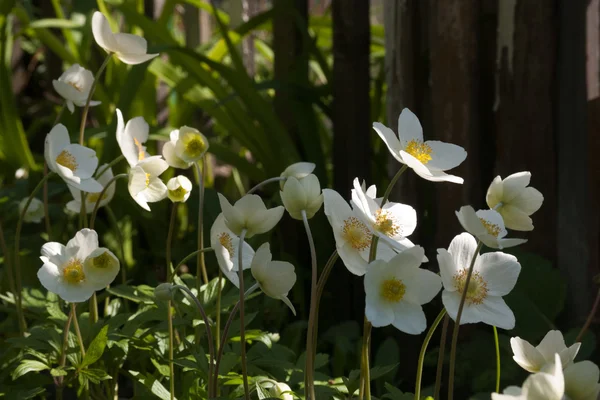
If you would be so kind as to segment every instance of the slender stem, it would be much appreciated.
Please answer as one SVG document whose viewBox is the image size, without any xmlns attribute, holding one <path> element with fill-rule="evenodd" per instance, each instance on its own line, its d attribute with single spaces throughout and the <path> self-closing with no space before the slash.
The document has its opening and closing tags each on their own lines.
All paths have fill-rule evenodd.
<svg viewBox="0 0 600 400">
<path fill-rule="evenodd" d="M 98 171 L 95 175 L 95 176 L 99 178 L 100 177 L 109 169 L 125 158 L 123 154 L 121 154 L 105 166 L 104 167 L 104 168 Z"/>
<path fill-rule="evenodd" d="M 51 172 L 42 178 L 42 179 L 36 186 L 27 200 L 20 214 L 15 234 L 14 255 L 15 285 L 16 283 L 15 301 L 18 318 L 20 333 L 22 337 L 27 329 L 26 321 L 23 313 L 22 304 L 22 282 L 20 264 L 20 242 L 21 232 L 25 215 L 35 195 L 49 178 L 55 174 Z"/>
<path fill-rule="evenodd" d="M 439 351 L 438 360 L 436 371 L 436 377 L 434 393 L 434 399 L 440 399 L 439 395 L 441 390 L 441 384 L 443 368 L 443 365 L 445 357 L 445 349 L 447 338 L 447 334 L 450 318 L 446 312 L 442 326 L 442 330 L 441 335 Z"/>
<path fill-rule="evenodd" d="M 475 263 L 478 255 L 483 245 L 482 241 L 478 241 L 477 247 L 471 261 L 465 281 L 457 313 L 452 337 L 450 355 L 448 391 L 448 400 L 453 400 L 455 366 L 456 350 L 461 319 L 464 306 L 466 299 L 469 286 Z"/>
<path fill-rule="evenodd" d="M 495 391 L 496 393 L 500 393 L 500 389 L 501 369 L 501 363 L 500 352 L 499 341 L 498 332 L 496 326 L 493 326 L 494 337 L 495 341 L 496 361 L 496 382 Z"/>
<path fill-rule="evenodd" d="M 179 270 L 184 263 L 192 258 L 201 252 L 206 252 L 213 251 L 213 248 L 209 247 L 205 248 L 201 249 L 203 250 L 197 250 L 191 253 L 186 256 L 179 262 L 175 268 L 176 271 Z"/>
<path fill-rule="evenodd" d="M 85 357 L 85 349 L 84 344 L 79 326 L 76 310 L 76 303 L 71 303 L 71 311 L 73 315 L 73 323 L 81 353 L 82 357 Z"/>
<path fill-rule="evenodd" d="M 337 250 L 334 250 L 323 269 L 323 270 L 317 284 L 316 307 L 313 334 L 313 352 L 312 356 L 314 360 L 316 349 L 316 343 L 318 335 L 318 320 L 321 297 L 324 290 L 325 285 L 332 270 L 336 262 L 339 257 Z"/>
<path fill-rule="evenodd" d="M 309 244 L 311 256 L 311 298 L 307 333 L 306 350 L 305 372 L 306 388 L 305 392 L 308 400 L 316 400 L 314 385 L 314 368 L 313 355 L 314 351 L 313 346 L 315 342 L 313 338 L 316 311 L 317 279 L 317 267 L 316 252 L 313 238 L 305 210 L 302 210 L 301 213 Z"/>
<path fill-rule="evenodd" d="M 89 303 L 89 319 L 92 324 L 94 324 L 98 321 L 99 317 L 98 310 L 98 305 L 96 293 L 95 291 L 90 298 Z"/>
<path fill-rule="evenodd" d="M 125 262 L 124 239 L 118 224 L 118 221 L 111 207 L 107 205 L 106 208 L 107 213 L 113 227 L 118 241 L 121 261 L 122 261 L 121 272 L 122 283 L 126 285 L 127 279 L 127 275 Z M 124 304 L 127 304 L 126 300 Z"/>
<path fill-rule="evenodd" d="M 368 400 L 372 399 L 371 398 L 370 387 L 370 361 L 369 359 L 370 355 L 369 353 L 371 337 L 372 325 L 365 316 L 364 320 L 363 335 L 362 347 L 361 356 L 361 380 L 359 392 L 359 399 L 361 400 L 364 398 Z"/>
<path fill-rule="evenodd" d="M 201 277 L 204 284 L 208 284 L 208 278 L 204 256 L 204 252 L 200 251 L 204 248 L 203 216 L 204 198 L 204 189 L 205 173 L 207 168 L 205 156 L 202 159 L 202 167 L 201 169 L 199 163 L 195 163 L 196 170 L 198 175 L 199 187 L 198 219 L 197 235 L 197 247 L 199 251 L 197 255 L 197 289 L 200 290 L 201 282 Z"/>
<path fill-rule="evenodd" d="M 222 286 L 222 271 L 219 267 L 218 272 L 218 284 L 216 304 L 216 310 L 215 333 L 215 351 L 218 352 L 220 351 L 220 337 L 221 315 L 221 308 Z M 214 394 L 217 398 L 220 394 L 220 390 L 216 383 L 213 386 Z M 214 375 L 218 375 L 218 371 L 214 371 Z M 210 376 L 209 379 L 213 379 Z"/>
<path fill-rule="evenodd" d="M 174 377 L 175 379 L 174 366 L 174 349 L 173 336 L 174 338 L 173 329 L 173 324 L 172 317 L 173 319 L 172 310 L 172 301 L 169 301 L 167 305 L 168 305 L 168 312 L 167 316 L 168 322 L 169 340 L 169 365 L 170 395 L 170 399 L 173 400 L 175 399 L 175 384 Z"/>
<path fill-rule="evenodd" d="M 255 192 L 262 187 L 270 183 L 275 182 L 285 181 L 288 177 L 274 177 L 265 180 L 259 183 L 249 190 L 246 194 L 251 194 Z"/>
<path fill-rule="evenodd" d="M 50 224 L 48 193 L 48 183 L 46 179 L 43 186 L 43 201 L 44 215 L 45 227 L 49 242 L 52 241 L 51 222 Z M 48 162 L 44 161 L 44 171 L 43 169 L 44 176 L 47 176 L 49 172 L 47 163 Z"/>
<path fill-rule="evenodd" d="M 63 331 L 63 340 L 61 350 L 61 354 L 59 364 L 59 368 L 64 368 L 66 361 L 68 346 L 68 339 L 70 327 L 74 316 L 73 310 L 71 309 Z M 57 391 L 57 398 L 62 399 L 63 384 L 64 376 L 60 376 L 58 379 L 58 383 L 59 383 Z"/>
<path fill-rule="evenodd" d="M 420 400 L 421 392 L 421 385 L 423 369 L 424 361 L 425 356 L 427 348 L 432 337 L 439 324 L 445 315 L 447 310 L 442 309 L 433 323 L 430 327 L 423 342 L 420 353 L 418 361 L 416 382 L 415 385 L 415 400 Z"/>
<path fill-rule="evenodd" d="M 82 117 L 80 126 L 79 139 L 79 144 L 83 146 L 84 142 L 84 132 L 91 99 L 95 90 L 98 81 L 101 74 L 107 65 L 111 58 L 113 53 L 109 53 L 102 64 L 94 77 L 94 80 L 86 101 L 86 103 L 82 113 Z"/>
<path fill-rule="evenodd" d="M 166 246 L 166 264 L 167 272 L 166 281 L 171 282 L 173 278 L 171 255 L 172 251 L 171 252 L 172 239 L 175 223 L 175 218 L 177 213 L 177 209 L 178 203 L 176 202 L 172 205 L 170 221 L 168 231 Z"/>
<path fill-rule="evenodd" d="M 80 214 L 81 228 L 87 228 L 87 219 L 86 200 L 85 202 L 86 197 L 86 193 L 82 191 L 80 193 Z"/>
<path fill-rule="evenodd" d="M 598 308 L 600 304 L 600 288 L 597 294 L 592 308 L 589 313 L 585 323 L 584 325 L 578 334 L 575 340 L 575 342 L 581 342 L 585 333 L 589 328 L 597 312 Z"/>
<path fill-rule="evenodd" d="M 94 229 L 97 212 L 100 206 L 101 201 L 105 194 L 107 190 L 116 180 L 124 178 L 128 178 L 128 174 L 124 173 L 123 174 L 119 174 L 115 176 L 109 181 L 107 183 L 104 187 L 102 191 L 100 193 L 98 199 L 95 204 L 94 207 L 90 221 L 90 229 Z M 84 203 L 83 200 L 82 203 Z"/>
<path fill-rule="evenodd" d="M 250 395 L 248 381 L 246 359 L 245 327 L 244 318 L 244 288 L 243 265 L 242 261 L 243 259 L 243 247 L 244 240 L 247 230 L 243 229 L 241 233 L 239 242 L 238 265 L 239 289 L 240 319 L 240 333 L 241 355 L 241 362 L 243 381 L 245 400 L 250 400 Z"/>
</svg>

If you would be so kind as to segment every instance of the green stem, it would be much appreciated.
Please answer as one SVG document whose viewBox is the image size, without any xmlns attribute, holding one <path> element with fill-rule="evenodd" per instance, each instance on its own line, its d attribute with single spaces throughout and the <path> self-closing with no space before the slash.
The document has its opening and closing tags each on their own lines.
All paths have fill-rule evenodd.
<svg viewBox="0 0 600 400">
<path fill-rule="evenodd" d="M 94 92 L 97 85 L 98 80 L 101 74 L 106 67 L 111 58 L 113 53 L 109 53 L 94 77 L 94 80 L 86 101 L 86 103 L 82 113 L 82 117 L 80 126 L 79 139 L 79 144 L 83 146 L 84 142 L 84 133 L 87 117 L 88 112 L 90 107 L 90 102 Z"/>
<path fill-rule="evenodd" d="M 222 286 L 222 271 L 219 267 L 218 272 L 218 289 L 216 303 L 216 310 L 215 333 L 215 350 L 217 354 L 220 350 L 220 340 L 221 312 L 221 308 Z M 220 394 L 220 388 L 214 384 L 213 385 L 214 394 L 217 398 Z M 214 371 L 214 375 L 218 375 L 218 371 Z M 213 379 L 210 376 L 209 379 Z"/>
<path fill-rule="evenodd" d="M 94 324 L 98 321 L 99 317 L 98 310 L 98 305 L 96 292 L 94 292 L 90 298 L 89 303 L 89 319 L 92 324 Z"/>
<path fill-rule="evenodd" d="M 436 371 L 436 376 L 434 394 L 434 399 L 439 399 L 441 388 L 442 375 L 443 369 L 443 365 L 445 357 L 445 349 L 447 338 L 447 334 L 450 318 L 446 312 L 442 326 L 442 329 L 440 343 L 437 366 Z"/>
<path fill-rule="evenodd" d="M 500 393 L 500 389 L 501 369 L 501 363 L 500 352 L 499 341 L 498 332 L 496 326 L 493 326 L 494 338 L 495 342 L 496 360 L 496 382 L 495 391 L 496 393 Z"/>
<path fill-rule="evenodd" d="M 119 162 L 125 158 L 124 155 L 121 154 L 109 163 L 102 169 L 98 171 L 95 175 L 98 178 L 102 176 L 107 170 L 111 168 Z"/>
<path fill-rule="evenodd" d="M 213 251 L 213 248 L 211 247 L 206 247 L 208 248 L 204 248 L 201 250 L 197 250 L 191 253 L 186 256 L 179 262 L 175 268 L 176 271 L 179 270 L 184 263 L 192 258 L 201 252 L 206 252 Z"/>
<path fill-rule="evenodd" d="M 68 339 L 70 327 L 74 316 L 73 310 L 71 309 L 63 331 L 63 340 L 61 348 L 61 355 L 59 363 L 59 369 L 65 367 L 68 347 Z M 62 400 L 63 390 L 63 386 L 64 376 L 60 376 L 58 379 L 57 398 Z"/>
<path fill-rule="evenodd" d="M 424 360 L 427 348 L 432 337 L 439 324 L 445 315 L 447 310 L 442 309 L 433 323 L 430 327 L 427 333 L 423 343 L 421 349 L 418 361 L 416 382 L 415 387 L 415 400 L 420 400 L 421 392 L 422 375 L 423 371 Z"/>
<path fill-rule="evenodd" d="M 205 156 L 202 159 L 202 167 L 201 169 L 199 163 L 195 163 L 196 170 L 198 175 L 199 189 L 199 195 L 197 231 L 197 247 L 199 252 L 197 254 L 197 289 L 200 290 L 201 282 L 201 277 L 204 284 L 208 284 L 208 278 L 203 251 L 200 251 L 204 248 L 203 231 L 203 218 L 204 196 L 204 191 L 205 173 L 207 168 Z"/>
<path fill-rule="evenodd" d="M 316 350 L 316 343 L 318 335 L 318 320 L 321 297 L 324 290 L 325 285 L 332 270 L 336 262 L 339 257 L 337 250 L 334 250 L 323 269 L 323 270 L 317 284 L 316 309 L 314 324 L 313 343 L 313 352 L 312 356 L 314 361 Z"/>
<path fill-rule="evenodd" d="M 306 345 L 306 357 L 305 368 L 306 392 L 308 400 L 316 400 L 314 385 L 314 363 L 313 354 L 316 350 L 312 349 L 316 342 L 316 338 L 313 338 L 316 314 L 317 276 L 318 273 L 317 268 L 316 251 L 314 242 L 310 227 L 305 210 L 302 210 L 301 213 L 309 244 L 311 256 L 311 296 Z"/>
<path fill-rule="evenodd" d="M 52 241 L 51 223 L 50 220 L 49 211 L 48 188 L 48 184 L 47 179 L 43 186 L 43 201 L 44 215 L 45 227 L 49 242 Z M 44 161 L 44 168 L 43 172 L 44 176 L 47 176 L 49 172 L 47 163 L 48 162 Z"/>
<path fill-rule="evenodd" d="M 471 261 L 467 274 L 456 317 L 451 344 L 450 359 L 449 370 L 448 393 L 448 400 L 452 400 L 453 398 L 456 351 L 461 318 L 464 307 L 471 278 L 477 257 L 483 245 L 482 241 L 478 241 L 477 247 Z"/>
<path fill-rule="evenodd" d="M 270 183 L 275 182 L 285 181 L 288 177 L 274 177 L 265 180 L 259 183 L 249 190 L 246 194 L 252 194 L 262 187 Z"/>
<path fill-rule="evenodd" d="M 172 238 L 174 229 L 178 203 L 176 201 L 172 206 L 170 221 L 168 231 L 166 246 L 166 265 L 167 271 L 166 282 L 170 282 L 173 280 L 173 276 L 171 256 L 172 250 L 171 252 Z"/>
<path fill-rule="evenodd" d="M 244 240 L 247 230 L 243 229 L 241 233 L 239 241 L 238 266 L 239 288 L 240 319 L 240 333 L 241 355 L 241 363 L 245 400 L 250 400 L 250 395 L 248 381 L 246 359 L 245 327 L 244 318 L 244 288 L 243 265 L 243 247 Z"/>
<path fill-rule="evenodd" d="M 85 349 L 79 325 L 76 310 L 76 303 L 71 303 L 71 311 L 73 315 L 73 323 L 81 353 L 82 358 L 85 357 Z"/>
<path fill-rule="evenodd" d="M 110 186 L 111 185 L 119 179 L 124 178 L 128 178 L 128 174 L 124 173 L 123 174 L 119 174 L 115 176 L 109 181 L 107 183 L 104 187 L 102 191 L 100 193 L 98 199 L 95 204 L 94 207 L 90 221 L 90 229 L 94 229 L 97 212 L 100 206 L 101 200 L 105 194 L 105 193 Z M 82 204 L 84 203 L 82 199 Z"/>
<path fill-rule="evenodd" d="M 174 377 L 175 379 L 174 368 L 174 358 L 173 327 L 172 303 L 170 300 L 167 305 L 168 305 L 168 313 L 167 317 L 168 321 L 169 341 L 169 361 L 170 395 L 170 399 L 173 400 L 175 399 L 175 384 Z"/>
</svg>

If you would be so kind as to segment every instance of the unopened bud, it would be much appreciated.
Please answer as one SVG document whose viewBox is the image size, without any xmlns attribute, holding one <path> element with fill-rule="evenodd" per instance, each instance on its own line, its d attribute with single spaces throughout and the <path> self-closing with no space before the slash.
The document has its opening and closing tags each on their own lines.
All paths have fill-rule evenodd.
<svg viewBox="0 0 600 400">
<path fill-rule="evenodd" d="M 320 209 L 323 203 L 323 196 L 321 192 L 320 184 L 318 179 L 314 174 L 310 174 L 305 177 L 300 179 L 293 177 L 288 178 L 280 194 L 284 205 L 292 218 L 302 220 L 302 210 L 304 210 L 308 219 L 312 218 L 316 212 Z"/>
<path fill-rule="evenodd" d="M 154 293 L 155 298 L 159 300 L 165 301 L 169 301 L 173 299 L 173 285 L 170 283 L 161 283 L 155 288 Z"/>
<path fill-rule="evenodd" d="M 292 394 L 291 388 L 286 384 L 284 383 L 275 383 L 269 390 L 269 395 L 276 398 L 284 400 L 293 400 L 294 398 Z"/>
</svg>

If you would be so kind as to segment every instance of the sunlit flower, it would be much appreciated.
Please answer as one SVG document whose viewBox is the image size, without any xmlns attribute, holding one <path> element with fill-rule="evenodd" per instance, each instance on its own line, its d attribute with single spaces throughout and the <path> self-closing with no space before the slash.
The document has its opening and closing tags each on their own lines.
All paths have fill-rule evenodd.
<svg viewBox="0 0 600 400">
<path fill-rule="evenodd" d="M 281 178 L 286 178 L 293 177 L 297 179 L 301 179 L 307 176 L 313 172 L 316 167 L 314 163 L 304 162 L 299 162 L 291 165 L 286 168 L 280 175 Z M 284 190 L 283 189 L 285 183 L 285 179 L 280 182 L 280 189 Z"/>
<path fill-rule="evenodd" d="M 115 191 L 115 183 L 113 182 L 106 190 L 100 200 L 100 193 L 88 193 L 85 195 L 86 209 L 86 213 L 91 214 L 97 202 L 99 202 L 99 208 L 105 206 L 113 199 Z M 79 213 L 81 209 L 81 191 L 70 186 L 68 187 L 74 199 L 66 204 L 66 208 L 73 213 Z M 107 164 L 103 164 L 98 168 L 97 173 L 101 173 L 102 175 L 96 177 L 97 181 L 101 184 L 103 188 L 107 185 L 114 176 L 112 170 Z"/>
<path fill-rule="evenodd" d="M 93 15 L 92 20 L 92 30 L 94 38 L 98 45 L 109 53 L 114 53 L 123 63 L 134 65 L 145 62 L 159 55 L 157 54 L 147 54 L 147 41 L 143 38 L 136 35 L 125 33 L 113 33 L 111 29 L 108 21 L 104 15 L 100 12 L 96 11 Z"/>
<path fill-rule="evenodd" d="M 503 394 L 493 393 L 492 400 L 563 400 L 565 392 L 565 382 L 563 372 L 559 355 L 556 353 L 554 362 L 549 367 L 547 372 L 540 372 L 530 375 L 525 381 L 522 387 L 511 386 L 505 389 Z"/>
<path fill-rule="evenodd" d="M 531 176 L 531 172 L 521 172 L 510 175 L 503 180 L 500 176 L 496 177 L 491 184 L 487 192 L 486 200 L 489 207 L 499 212 L 502 216 L 506 227 L 510 229 L 522 231 L 530 231 L 534 228 L 530 216 L 540 208 L 544 199 L 542 194 L 536 189 L 532 187 L 528 187 Z"/>
<path fill-rule="evenodd" d="M 481 322 L 504 329 L 512 329 L 515 324 L 515 318 L 511 309 L 507 306 L 502 297 L 508 294 L 515 286 L 521 267 L 514 256 L 500 252 L 484 253 L 476 258 L 469 284 L 460 323 L 464 324 Z M 448 249 L 438 249 L 438 261 L 444 289 L 442 296 L 443 303 L 450 317 L 455 321 L 461 298 L 464 291 L 468 270 L 477 249 L 476 239 L 468 233 L 462 233 L 453 239 Z"/>
<path fill-rule="evenodd" d="M 116 138 L 122 153 L 131 167 L 133 167 L 143 160 L 150 156 L 145 149 L 147 148 L 143 145 L 148 139 L 149 135 L 149 125 L 141 115 L 130 120 L 125 125 L 121 111 L 117 108 L 116 112 L 117 116 L 117 121 Z"/>
<path fill-rule="evenodd" d="M 360 276 L 364 275 L 367 269 L 370 248 L 373 236 L 373 232 L 370 227 L 361 220 L 357 214 L 343 198 L 340 194 L 333 190 L 329 189 L 323 189 L 324 205 L 324 210 L 327 217 L 332 228 L 336 244 L 336 248 L 340 257 L 349 271 L 354 274 Z M 377 248 L 377 259 L 387 261 L 396 255 L 390 246 L 384 241 L 378 241 Z"/>
<path fill-rule="evenodd" d="M 272 385 L 269 389 L 269 395 L 274 398 L 282 400 L 294 400 L 290 386 L 285 383 L 279 382 Z"/>
<path fill-rule="evenodd" d="M 251 271 L 253 276 L 259 285 L 261 289 L 267 296 L 281 300 L 289 307 L 294 315 L 296 314 L 294 307 L 287 297 L 288 293 L 296 282 L 296 275 L 294 271 L 294 267 L 291 263 L 282 261 L 272 261 L 272 257 L 269 243 L 265 243 L 258 248 L 251 264 Z"/>
<path fill-rule="evenodd" d="M 57 80 L 53 80 L 52 83 L 54 88 L 66 101 L 67 107 L 72 114 L 74 111 L 74 106 L 84 107 L 85 105 L 94 81 L 93 74 L 78 64 L 74 64 L 65 71 Z M 101 103 L 100 101 L 94 101 L 90 100 L 89 106 L 95 106 Z"/>
<path fill-rule="evenodd" d="M 381 202 L 367 195 L 359 182 L 358 178 L 355 178 L 352 193 L 352 204 L 354 209 L 363 222 L 366 223 L 375 234 L 384 240 L 391 246 L 399 250 L 412 246 L 412 242 L 405 238 L 412 234 L 416 228 L 417 222 L 416 211 L 411 206 L 398 203 L 388 202 L 381 208 Z M 370 189 L 375 197 L 375 188 L 371 187 Z"/>
<path fill-rule="evenodd" d="M 369 264 L 365 275 L 364 284 L 366 296 L 366 306 L 365 315 L 374 327 L 386 326 L 391 324 L 398 329 L 409 334 L 418 334 L 424 331 L 426 327 L 426 318 L 421 306 L 431 301 L 440 290 L 442 285 L 439 276 L 432 272 L 420 268 L 424 255 L 423 247 L 415 246 L 400 253 L 388 261 L 376 260 Z"/>
<path fill-rule="evenodd" d="M 179 129 L 171 132 L 171 144 L 174 138 L 174 153 L 175 157 L 183 162 L 188 164 L 188 166 L 201 159 L 209 148 L 208 139 L 200 132 L 194 128 L 183 126 Z"/>
<path fill-rule="evenodd" d="M 600 392 L 600 386 L 599 382 L 600 376 L 600 371 L 597 365 L 590 361 L 582 361 L 568 365 L 564 370 L 565 392 L 565 399 L 570 400 L 597 400 Z"/>
<path fill-rule="evenodd" d="M 463 178 L 451 175 L 447 175 L 444 171 L 457 167 L 465 160 L 467 153 L 462 147 L 438 141 L 424 141 L 422 127 L 417 117 L 406 107 L 400 114 L 398 122 L 398 138 L 391 129 L 378 122 L 373 123 L 373 127 L 387 146 L 394 158 L 411 168 L 422 178 L 435 182 L 444 181 L 462 184 Z"/>
<path fill-rule="evenodd" d="M 214 222 L 211 228 L 210 235 L 211 248 L 214 250 L 217 260 L 219 266 L 224 275 L 237 287 L 239 287 L 239 279 L 238 275 L 239 267 L 239 237 L 234 234 L 225 224 L 224 216 L 221 212 Z M 251 263 L 255 253 L 251 246 L 244 241 L 242 255 L 242 265 L 243 269 L 247 269 L 251 267 Z"/>
<path fill-rule="evenodd" d="M 106 248 L 100 247 L 102 248 L 97 248 L 91 252 L 84 262 L 84 270 L 87 278 L 91 283 L 95 290 L 100 290 L 104 288 L 114 280 L 118 274 L 120 269 L 120 263 L 118 259 L 111 251 Z"/>
<path fill-rule="evenodd" d="M 190 167 L 195 163 L 191 162 L 187 162 L 177 156 L 176 149 L 176 144 L 179 139 L 179 134 L 180 130 L 178 129 L 170 132 L 170 140 L 164 143 L 163 147 L 162 152 L 164 158 L 171 167 L 176 168 L 182 169 L 186 169 Z"/>
<path fill-rule="evenodd" d="M 33 198 L 29 205 L 27 210 L 24 215 L 23 221 L 28 222 L 39 223 L 44 218 L 45 214 L 43 202 L 36 198 Z M 28 199 L 24 197 L 24 199 L 20 201 L 18 206 L 19 210 L 19 214 L 21 214 L 26 204 Z"/>
<path fill-rule="evenodd" d="M 289 177 L 285 183 L 283 189 L 280 193 L 282 201 L 286 209 L 290 214 L 291 217 L 298 220 L 302 220 L 302 211 L 304 210 L 308 219 L 312 218 L 321 207 L 323 203 L 323 196 L 318 178 L 314 174 L 310 174 L 300 179 Z"/>
<path fill-rule="evenodd" d="M 44 156 L 50 170 L 58 174 L 67 184 L 85 192 L 96 193 L 102 191 L 102 185 L 92 178 L 98 164 L 98 160 L 95 151 L 86 147 L 76 144 L 71 144 L 68 132 L 64 125 L 58 124 L 52 128 L 46 137 L 45 141 Z"/>
<path fill-rule="evenodd" d="M 192 183 L 186 176 L 180 175 L 170 179 L 167 184 L 168 194 L 169 199 L 173 202 L 185 202 L 189 197 L 191 193 L 192 189 Z"/>
<path fill-rule="evenodd" d="M 507 234 L 502 217 L 497 211 L 491 210 L 480 210 L 476 212 L 471 206 L 463 206 L 460 210 L 456 212 L 457 217 L 463 228 L 468 232 L 476 237 L 488 247 L 501 249 L 516 246 L 526 242 L 526 239 L 504 239 Z"/>
<path fill-rule="evenodd" d="M 270 230 L 278 223 L 282 216 L 284 211 L 284 207 L 279 206 L 269 209 L 267 209 L 263 201 L 258 195 L 250 194 L 244 196 L 240 199 L 232 206 L 229 202 L 221 193 L 218 194 L 223 216 L 224 214 L 225 223 L 232 232 L 239 236 L 243 230 L 246 230 L 246 237 L 249 238 L 257 234 L 265 233 Z"/>
<path fill-rule="evenodd" d="M 85 228 L 76 233 L 75 237 L 68 242 L 66 246 L 56 242 L 45 243 L 41 250 L 41 259 L 44 264 L 39 270 L 37 276 L 44 287 L 49 291 L 56 294 L 64 300 L 70 302 L 83 302 L 90 298 L 96 289 L 105 287 L 110 284 L 116 275 L 115 272 L 114 255 L 105 249 L 98 249 L 98 237 L 96 231 Z M 97 263 L 107 267 L 104 269 L 94 267 L 94 260 L 87 260 L 90 255 L 107 261 Z"/>
<path fill-rule="evenodd" d="M 168 190 L 166 186 L 159 177 L 168 167 L 168 164 L 163 160 L 161 156 L 152 156 L 142 160 L 135 166 L 130 169 L 128 186 L 129 192 L 133 199 L 145 210 L 150 211 L 148 203 L 160 201 L 167 197 Z"/>
<path fill-rule="evenodd" d="M 573 361 L 579 350 L 581 343 L 576 343 L 569 347 L 566 346 L 562 333 L 557 330 L 551 330 L 545 336 L 538 346 L 534 347 L 528 342 L 518 337 L 511 338 L 510 342 L 514 354 L 513 358 L 521 367 L 530 372 L 537 372 L 543 370 L 544 367 L 554 362 L 554 354 L 559 354 L 563 368 L 567 367 Z"/>
</svg>

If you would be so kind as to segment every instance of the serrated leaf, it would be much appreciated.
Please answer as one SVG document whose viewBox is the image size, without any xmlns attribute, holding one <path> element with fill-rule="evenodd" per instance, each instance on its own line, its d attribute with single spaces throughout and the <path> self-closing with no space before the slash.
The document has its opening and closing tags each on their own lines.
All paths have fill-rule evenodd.
<svg viewBox="0 0 600 400">
<path fill-rule="evenodd" d="M 94 339 L 90 345 L 82 361 L 81 368 L 91 365 L 101 358 L 106 346 L 108 338 L 108 325 L 105 325 Z"/>
</svg>

